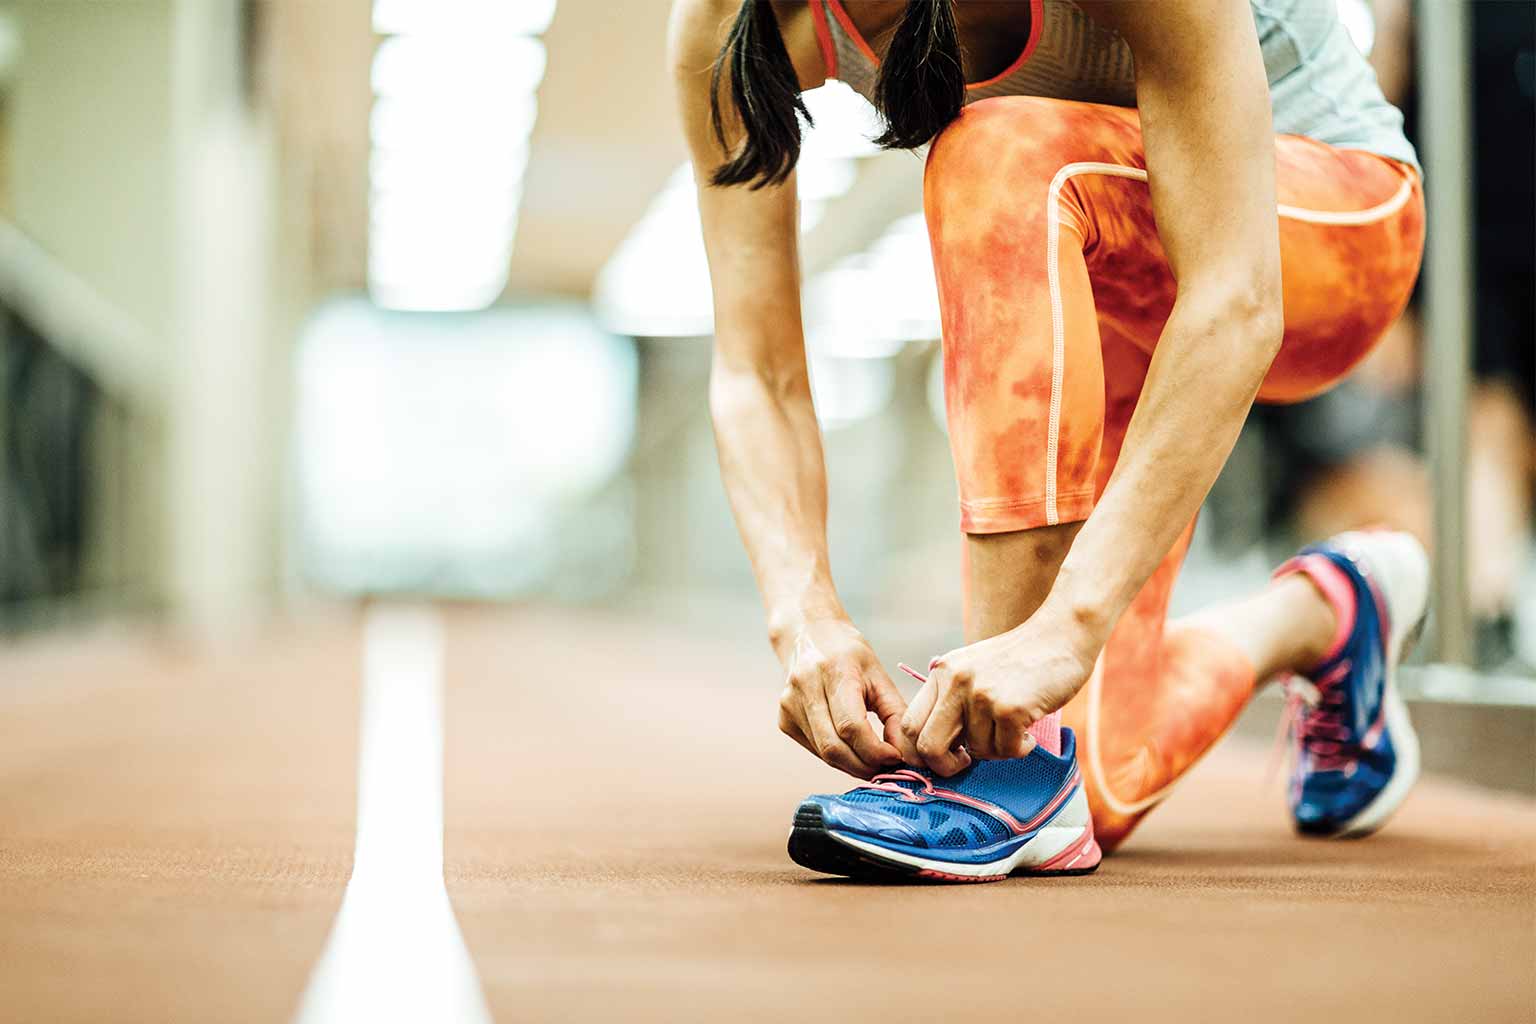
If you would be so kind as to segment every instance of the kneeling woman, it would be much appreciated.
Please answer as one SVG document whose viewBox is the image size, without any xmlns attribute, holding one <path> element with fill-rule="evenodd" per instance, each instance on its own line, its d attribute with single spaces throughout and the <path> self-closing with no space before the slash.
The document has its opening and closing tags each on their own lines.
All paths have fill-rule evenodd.
<svg viewBox="0 0 1536 1024">
<path fill-rule="evenodd" d="M 1261 682 L 1291 672 L 1302 697 L 1290 811 L 1302 833 L 1368 833 L 1397 808 L 1417 774 L 1417 743 L 1392 678 L 1426 603 L 1427 561 L 1415 542 L 1401 534 L 1347 534 L 1302 551 L 1259 594 L 1170 624 L 1166 604 L 1198 511 L 1254 401 L 1293 402 L 1326 391 L 1366 355 L 1405 305 L 1421 259 L 1423 210 L 1416 156 L 1329 0 L 1098 2 L 1086 0 L 676 0 L 670 50 L 696 173 L 715 302 L 716 338 L 710 397 L 724 480 L 768 610 L 770 638 L 789 676 L 780 701 L 780 729 L 827 762 L 868 781 L 842 797 L 814 796 L 799 807 L 789 849 L 799 863 L 828 872 L 970 880 L 1093 869 L 1229 725 Z M 917 697 L 907 706 L 839 602 L 828 567 L 824 464 L 808 382 L 800 313 L 795 182 L 801 92 L 833 76 L 866 95 L 885 119 L 885 147 L 930 147 L 923 190 L 941 306 L 947 410 L 965 536 L 966 646 L 934 659 Z"/>
</svg>

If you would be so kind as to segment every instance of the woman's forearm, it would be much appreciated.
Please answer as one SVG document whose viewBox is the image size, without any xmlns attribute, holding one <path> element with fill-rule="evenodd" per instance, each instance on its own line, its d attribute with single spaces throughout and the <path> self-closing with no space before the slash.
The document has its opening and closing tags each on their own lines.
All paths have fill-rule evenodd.
<svg viewBox="0 0 1536 1024">
<path fill-rule="evenodd" d="M 803 358 L 796 365 L 772 370 L 732 366 L 728 359 L 717 358 L 711 373 L 710 402 L 723 481 L 768 613 L 770 640 L 783 660 L 803 624 L 818 619 L 846 617 L 832 582 L 826 543 L 827 489 L 821 441 Z"/>
<path fill-rule="evenodd" d="M 1211 304 L 1215 312 L 1176 308 L 1162 334 L 1111 480 L 1073 544 L 1046 604 L 1047 613 L 1082 627 L 1082 635 L 1100 644 L 1197 512 L 1232 449 L 1281 338 L 1280 316 L 1273 304 L 1233 301 Z"/>
<path fill-rule="evenodd" d="M 1177 282 L 1178 297 L 1157 346 L 1111 480 L 1074 542 L 1045 606 L 1091 628 L 1078 633 L 1101 642 L 1192 519 L 1231 451 L 1255 395 L 1280 345 L 1283 323 L 1273 125 L 1263 60 L 1247 4 L 1166 0 L 1157 4 L 1091 3 L 1093 12 L 1126 38 L 1136 62 L 1136 95 L 1157 234 Z"/>
</svg>

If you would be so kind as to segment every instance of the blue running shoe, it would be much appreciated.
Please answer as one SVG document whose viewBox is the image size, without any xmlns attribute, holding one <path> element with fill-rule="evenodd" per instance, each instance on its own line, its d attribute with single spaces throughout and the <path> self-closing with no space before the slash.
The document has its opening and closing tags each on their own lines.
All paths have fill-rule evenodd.
<svg viewBox="0 0 1536 1024">
<path fill-rule="evenodd" d="M 871 880 L 966 882 L 998 881 L 1012 874 L 1081 875 L 1095 870 L 1101 859 L 1076 758 L 1075 737 L 1070 729 L 1062 729 L 1062 756 L 1055 756 L 1038 747 L 1022 758 L 974 762 L 969 768 L 947 779 L 908 767 L 883 775 L 842 795 L 811 795 L 798 808 L 787 847 L 794 862 L 816 871 Z"/>
<path fill-rule="evenodd" d="M 1428 559 L 1419 541 L 1404 532 L 1349 532 L 1303 550 L 1275 575 L 1302 572 L 1312 578 L 1335 605 L 1354 603 L 1354 622 L 1336 652 L 1311 671 L 1309 679 L 1293 678 L 1287 682 L 1294 756 L 1289 805 L 1299 833 L 1321 836 L 1365 836 L 1380 828 L 1403 801 L 1420 773 L 1419 742 L 1396 684 L 1397 666 L 1417 640 L 1426 612 L 1429 581 Z"/>
</svg>

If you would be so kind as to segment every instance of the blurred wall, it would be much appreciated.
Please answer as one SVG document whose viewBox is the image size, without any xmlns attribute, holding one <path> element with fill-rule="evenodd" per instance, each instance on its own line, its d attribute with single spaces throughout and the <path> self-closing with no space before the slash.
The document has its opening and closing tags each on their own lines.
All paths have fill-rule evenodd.
<svg viewBox="0 0 1536 1024">
<path fill-rule="evenodd" d="M 174 6 L 167 0 L 86 3 L 79 0 L 14 0 L 2 7 L 15 31 L 18 52 L 5 82 L 7 217 L 93 293 L 125 315 L 148 346 L 144 354 L 164 359 L 171 343 L 174 316 L 172 182 L 174 159 L 172 132 Z M 163 408 L 128 407 L 109 394 L 90 430 L 94 465 L 84 583 L 90 596 L 130 602 L 156 601 L 163 581 L 165 515 L 160 499 L 165 462 Z"/>
<path fill-rule="evenodd" d="M 282 388 L 293 316 L 312 264 L 302 259 L 296 275 L 275 272 L 289 217 L 280 215 L 279 146 L 259 88 L 261 31 L 268 5 L 229 0 L 16 0 L 3 8 L 14 22 L 20 53 L 7 85 L 12 219 L 60 271 L 142 329 L 148 343 L 137 359 L 158 385 L 153 396 L 113 394 L 113 380 L 98 378 L 114 405 L 95 427 L 100 477 L 91 513 L 96 530 L 94 581 L 106 591 L 128 585 L 152 605 L 168 605 L 184 621 L 214 626 L 245 620 L 276 597 L 281 583 L 281 477 L 287 415 Z"/>
<path fill-rule="evenodd" d="M 128 2 L 80 2 L 76 0 L 21 0 L 8 5 L 20 29 L 22 52 L 9 92 L 11 193 L 14 222 L 105 297 L 164 340 L 172 319 L 172 285 L 167 271 L 173 243 L 171 182 L 173 158 L 171 133 L 173 4 L 156 0 Z"/>
</svg>

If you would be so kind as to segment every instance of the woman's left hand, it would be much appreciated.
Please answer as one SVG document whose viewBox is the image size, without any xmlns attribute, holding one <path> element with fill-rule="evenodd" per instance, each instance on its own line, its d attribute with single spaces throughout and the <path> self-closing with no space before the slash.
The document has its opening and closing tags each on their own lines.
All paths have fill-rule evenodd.
<svg viewBox="0 0 1536 1024">
<path fill-rule="evenodd" d="M 1102 643 L 1078 626 L 1064 626 L 1049 616 L 1038 615 L 1011 631 L 952 651 L 931 661 L 929 677 L 905 713 L 901 727 L 929 768 L 944 777 L 964 769 L 973 757 L 996 759 L 1025 756 L 1036 743 L 1026 729 L 1035 722 L 1062 707 L 1087 683 Z"/>
</svg>

